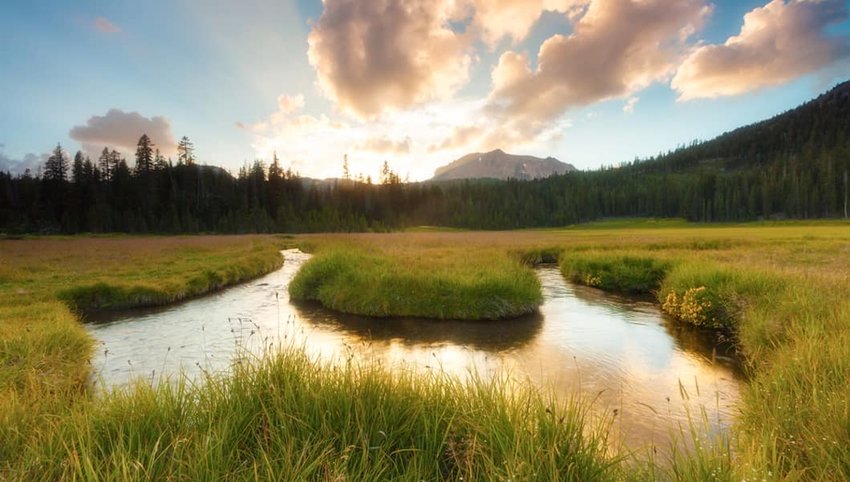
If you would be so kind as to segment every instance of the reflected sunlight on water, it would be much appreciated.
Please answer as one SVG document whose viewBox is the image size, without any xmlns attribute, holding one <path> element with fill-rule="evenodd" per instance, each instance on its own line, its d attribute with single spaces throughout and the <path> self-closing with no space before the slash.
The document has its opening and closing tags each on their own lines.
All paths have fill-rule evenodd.
<svg viewBox="0 0 850 482">
<path fill-rule="evenodd" d="M 284 268 L 261 278 L 205 297 L 169 307 L 116 314 L 107 319 L 93 320 L 87 326 L 102 345 L 92 363 L 98 372 L 98 383 L 110 386 L 123 384 L 133 377 L 157 378 L 182 371 L 193 377 L 201 371 L 226 371 L 237 351 L 246 349 L 258 354 L 272 346 L 300 346 L 317 358 L 330 361 L 348 357 L 376 362 L 396 370 L 442 370 L 464 378 L 473 372 L 484 378 L 509 373 L 513 379 L 529 382 L 567 396 L 580 393 L 596 399 L 595 409 L 617 414 L 616 426 L 629 445 L 640 443 L 666 444 L 671 433 L 702 405 L 710 413 L 714 430 L 731 423 L 741 381 L 740 370 L 729 348 L 716 342 L 711 335 L 676 323 L 664 316 L 654 302 L 608 295 L 598 290 L 566 283 L 555 265 L 538 268 L 545 298 L 538 314 L 511 320 L 489 321 L 441 321 L 417 319 L 372 319 L 335 313 L 312 303 L 290 303 L 286 286 L 309 256 L 296 250 L 286 250 Z"/>
</svg>

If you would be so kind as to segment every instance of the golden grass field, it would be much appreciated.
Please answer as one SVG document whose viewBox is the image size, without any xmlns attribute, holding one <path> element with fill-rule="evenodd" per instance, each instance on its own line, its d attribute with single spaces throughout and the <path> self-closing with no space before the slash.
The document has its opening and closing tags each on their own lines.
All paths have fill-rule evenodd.
<svg viewBox="0 0 850 482">
<path fill-rule="evenodd" d="M 404 233 L 303 235 L 291 240 L 273 236 L 126 237 L 38 238 L 0 242 L 0 478 L 19 479 L 68 478 L 107 479 L 308 477 L 321 479 L 352 478 L 500 478 L 537 473 L 541 479 L 610 480 L 653 478 L 683 480 L 850 480 L 850 224 L 838 222 L 693 225 L 675 221 L 621 221 L 559 229 L 500 232 L 445 232 L 435 229 Z M 315 377 L 284 397 L 270 380 L 324 372 L 291 354 L 225 380 L 210 380 L 207 387 L 138 388 L 102 399 L 92 393 L 87 380 L 92 342 L 68 304 L 94 298 L 74 295 L 72 290 L 102 284 L 96 293 L 134 303 L 161 302 L 192 296 L 271 270 L 281 262 L 277 250 L 294 243 L 309 251 L 358 249 L 389 260 L 418 260 L 412 266 L 442 265 L 466 272 L 489 258 L 469 253 L 492 253 L 523 260 L 535 253 L 558 253 L 566 273 L 571 259 L 613 264 L 624 256 L 670 263 L 656 293 L 662 297 L 701 288 L 727 307 L 750 374 L 742 397 L 741 414 L 732 431 L 719 439 L 703 440 L 663 462 L 637 455 L 620 459 L 595 448 L 600 440 L 592 437 L 562 458 L 546 460 L 532 446 L 556 450 L 582 430 L 545 437 L 532 429 L 528 438 L 509 429 L 539 422 L 526 418 L 497 390 L 444 390 L 440 382 L 413 379 L 397 390 L 404 396 L 384 398 L 358 388 L 387 383 L 385 374 L 354 370 L 341 379 Z M 315 389 L 333 402 L 324 407 L 368 420 L 371 409 L 405 433 L 387 453 L 372 459 L 358 448 L 376 434 L 363 424 L 343 424 L 345 434 L 335 434 L 334 422 L 310 411 L 318 404 L 304 392 Z M 270 434 L 269 421 L 294 405 L 305 420 L 314 420 L 322 430 Z M 396 466 L 419 446 L 449 458 L 451 465 L 430 465 L 417 458 L 421 475 Z M 202 458 L 205 439 L 234 445 L 233 454 L 216 445 L 217 463 Z M 481 417 L 479 425 L 466 407 L 485 407 L 508 418 Z M 455 427 L 440 407 L 457 407 L 463 423 Z M 522 457 L 535 458 L 534 472 L 524 472 Z M 404 425 L 404 413 L 418 413 L 415 425 Z M 436 393 L 452 393 L 451 402 L 437 403 Z M 95 435 L 104 433 L 121 434 L 121 442 Z M 230 413 L 238 409 L 257 415 L 247 418 Z M 478 461 L 476 467 L 458 464 L 458 460 Z M 580 405 L 563 409 L 575 415 Z M 429 425 L 436 431 L 416 435 Z M 260 392 L 275 402 L 262 403 Z M 205 419 L 206 427 L 188 422 Z M 152 416 L 138 417 L 142 408 Z"/>
<path fill-rule="evenodd" d="M 59 298 L 69 290 L 97 285 L 122 288 L 139 288 L 162 295 L 160 299 L 148 298 L 149 302 L 165 302 L 202 294 L 211 289 L 264 273 L 282 264 L 277 249 L 284 244 L 279 238 L 247 236 L 135 237 L 108 237 L 36 238 L 18 240 L 0 240 L 0 386 L 0 459 L 7 464 L 20 455 L 21 445 L 44 417 L 61 412 L 78 400 L 88 396 L 89 362 L 93 343 L 71 306 Z M 209 284 L 208 273 L 218 273 L 216 286 Z"/>
</svg>

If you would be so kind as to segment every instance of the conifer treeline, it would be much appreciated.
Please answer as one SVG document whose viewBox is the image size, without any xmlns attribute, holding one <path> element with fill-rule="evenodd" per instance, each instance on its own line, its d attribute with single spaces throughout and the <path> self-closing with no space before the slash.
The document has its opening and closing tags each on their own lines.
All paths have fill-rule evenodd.
<svg viewBox="0 0 850 482">
<path fill-rule="evenodd" d="M 607 217 L 634 216 L 681 217 L 696 221 L 739 221 L 766 218 L 847 218 L 850 162 L 850 83 L 845 83 L 814 100 L 778 117 L 655 157 L 589 172 L 576 172 L 534 181 L 457 181 L 438 183 L 403 183 L 386 163 L 377 182 L 347 179 L 329 182 L 311 182 L 282 167 L 276 156 L 268 166 L 259 160 L 233 176 L 221 169 L 197 164 L 191 142 L 185 136 L 179 144 L 177 164 L 165 160 L 145 134 L 139 140 L 133 168 L 114 150 L 105 149 L 95 162 L 78 152 L 71 161 L 58 145 L 46 162 L 41 175 L 0 173 L 0 232 L 282 232 L 386 230 L 418 225 L 439 225 L 478 229 L 560 226 Z"/>
</svg>

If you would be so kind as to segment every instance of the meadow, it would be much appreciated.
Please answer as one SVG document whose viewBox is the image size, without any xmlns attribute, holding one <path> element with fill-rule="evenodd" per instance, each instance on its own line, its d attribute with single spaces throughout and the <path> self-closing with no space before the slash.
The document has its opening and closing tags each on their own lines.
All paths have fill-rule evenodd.
<svg viewBox="0 0 850 482">
<path fill-rule="evenodd" d="M 0 391 L 0 467 L 7 467 L 20 458 L 22 449 L 45 422 L 90 397 L 89 362 L 94 342 L 80 323 L 87 310 L 162 304 L 200 295 L 278 268 L 282 261 L 278 253 L 285 241 L 278 238 L 249 236 L 132 237 L 110 237 L 0 239 Z"/>
<path fill-rule="evenodd" d="M 693 442 L 691 451 L 674 453 L 676 472 L 670 477 L 682 480 L 850 480 L 850 256 L 850 225 L 842 221 L 693 225 L 674 220 L 617 220 L 589 225 L 558 229 L 501 232 L 426 232 L 302 237 L 307 246 L 345 242 L 370 248 L 391 246 L 393 250 L 458 249 L 468 252 L 498 248 L 527 263 L 557 259 L 565 275 L 574 281 L 613 291 L 653 294 L 664 310 L 684 322 L 721 330 L 733 338 L 746 364 L 749 380 L 741 400 L 741 414 L 733 431 L 720 440 Z"/>
<path fill-rule="evenodd" d="M 430 229 L 412 233 L 307 235 L 292 240 L 273 237 L 107 238 L 0 240 L 0 309 L 2 354 L 0 425 L 0 476 L 11 479 L 290 478 L 379 480 L 389 479 L 647 480 L 850 480 L 850 224 L 834 222 L 691 225 L 674 221 L 623 221 L 558 229 L 503 232 L 445 232 Z M 107 395 L 91 392 L 87 360 L 93 346 L 74 311 L 171 300 L 202 293 L 270 269 L 280 262 L 276 249 L 292 243 L 333 260 L 331 274 L 356 283 L 322 284 L 334 277 L 321 270 L 311 276 L 329 298 L 344 287 L 354 291 L 339 298 L 356 301 L 357 283 L 376 283 L 375 278 L 357 279 L 351 268 L 364 261 L 392 280 L 414 272 L 439 279 L 456 273 L 487 273 L 490 265 L 515 271 L 504 283 L 522 284 L 524 268 L 536 262 L 558 260 L 565 277 L 607 290 L 653 294 L 664 309 L 684 322 L 723 330 L 734 338 L 746 362 L 749 377 L 735 426 L 730 432 L 680 443 L 669 459 L 659 460 L 648 454 L 623 454 L 607 447 L 607 421 L 588 416 L 587 400 L 559 404 L 535 390 L 510 390 L 502 383 L 415 376 L 352 363 L 343 368 L 318 365 L 298 354 L 297 346 L 261 359 L 241 358 L 230 377 L 213 377 L 196 386 L 184 380 L 152 387 L 143 383 Z M 386 288 L 375 295 L 386 297 L 398 292 Z M 387 304 L 382 315 L 403 305 Z"/>
</svg>

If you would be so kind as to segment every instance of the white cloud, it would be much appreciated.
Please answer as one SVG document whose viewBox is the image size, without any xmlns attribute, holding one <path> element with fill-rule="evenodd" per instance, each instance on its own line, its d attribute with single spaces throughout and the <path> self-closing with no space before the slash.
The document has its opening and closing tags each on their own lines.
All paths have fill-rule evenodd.
<svg viewBox="0 0 850 482">
<path fill-rule="evenodd" d="M 412 140 L 408 137 L 399 140 L 395 140 L 384 137 L 371 137 L 355 145 L 355 150 L 366 151 L 381 154 L 392 154 L 394 155 L 410 153 Z"/>
<path fill-rule="evenodd" d="M 351 174 L 361 173 L 376 178 L 385 159 L 402 176 L 409 174 L 412 180 L 430 179 L 435 168 L 463 155 L 480 146 L 479 139 L 472 135 L 463 142 L 456 142 L 450 145 L 443 141 L 463 126 L 488 125 L 489 120 L 482 118 L 482 102 L 458 99 L 449 102 L 435 102 L 416 108 L 385 114 L 371 121 L 342 120 L 324 115 L 315 116 L 294 112 L 285 113 L 280 109 L 254 124 L 247 126 L 254 135 L 253 147 L 259 157 L 268 160 L 276 152 L 282 163 L 306 176 L 320 178 L 337 177 L 342 174 L 342 157 L 348 154 Z"/>
<path fill-rule="evenodd" d="M 467 82 L 471 57 L 469 53 L 470 37 L 453 31 L 449 22 L 457 9 L 452 0 L 387 0 L 373 1 L 325 0 L 323 12 L 308 36 L 308 57 L 318 76 L 318 83 L 324 94 L 344 110 L 365 118 L 370 118 L 384 112 L 408 108 L 431 100 L 448 98 L 461 86 Z"/>
<path fill-rule="evenodd" d="M 168 118 L 156 116 L 148 118 L 136 112 L 128 113 L 118 109 L 110 109 L 104 116 L 93 116 L 87 120 L 85 125 L 73 127 L 69 133 L 71 138 L 80 142 L 83 146 L 83 150 L 93 156 L 100 152 L 104 146 L 126 152 L 134 152 L 139 139 L 143 134 L 147 134 L 164 155 L 170 155 L 175 153 L 177 144 Z"/>
<path fill-rule="evenodd" d="M 553 36 L 545 41 L 539 51 L 536 69 L 532 69 L 528 55 L 511 52 L 504 53 L 492 74 L 491 110 L 510 122 L 519 130 L 531 133 L 562 114 L 571 107 L 582 106 L 610 98 L 626 96 L 670 77 L 682 55 L 687 38 L 701 26 L 711 9 L 700 0 L 594 0 L 579 19 L 572 34 Z"/>
<path fill-rule="evenodd" d="M 570 35 L 553 35 L 540 46 L 535 68 L 528 54 L 509 51 L 503 53 L 491 74 L 492 88 L 485 111 L 490 124 L 481 137 L 480 143 L 485 146 L 533 146 L 559 139 L 569 124 L 560 121 L 569 109 L 612 98 L 627 97 L 656 82 L 665 81 L 672 76 L 679 61 L 685 55 L 688 38 L 701 26 L 712 9 L 701 0 L 593 0 L 586 8 L 572 11 L 575 27 Z"/>
<path fill-rule="evenodd" d="M 304 106 L 304 97 L 301 93 L 295 96 L 280 95 L 277 100 L 279 109 L 277 110 L 281 113 L 285 115 L 301 110 Z"/>
<path fill-rule="evenodd" d="M 22 175 L 28 170 L 33 177 L 39 172 L 43 165 L 49 154 L 43 154 L 39 155 L 31 153 L 26 154 L 20 159 L 16 159 L 9 156 L 2 150 L 6 147 L 0 144 L 0 172 L 7 172 L 13 175 Z"/>
<path fill-rule="evenodd" d="M 471 0 L 471 5 L 474 9 L 473 24 L 486 44 L 493 48 L 503 37 L 509 37 L 515 44 L 525 39 L 544 11 L 566 12 L 574 12 L 591 1 L 589 0 Z"/>
<path fill-rule="evenodd" d="M 768 86 L 781 84 L 803 75 L 814 72 L 850 55 L 850 38 L 826 35 L 824 29 L 847 18 L 847 8 L 844 0 L 775 0 L 746 14 L 740 33 L 720 45 L 705 45 L 695 49 L 679 68 L 670 85 L 680 93 L 680 100 L 741 94 Z"/>
</svg>

